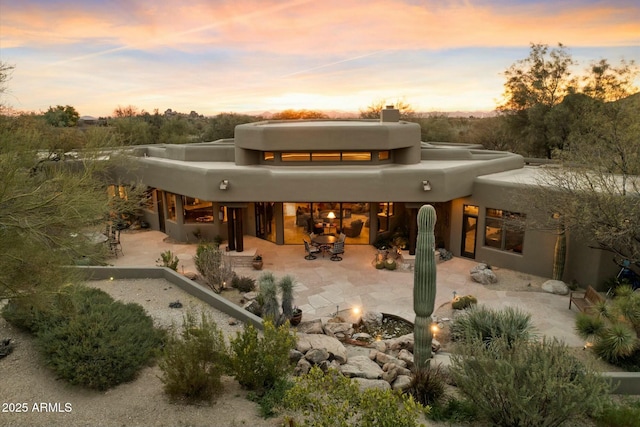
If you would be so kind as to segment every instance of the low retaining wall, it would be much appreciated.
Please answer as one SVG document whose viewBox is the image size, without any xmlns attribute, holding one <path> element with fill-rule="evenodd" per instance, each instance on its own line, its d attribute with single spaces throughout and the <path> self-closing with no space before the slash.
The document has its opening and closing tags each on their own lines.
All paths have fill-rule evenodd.
<svg viewBox="0 0 640 427">
<path fill-rule="evenodd" d="M 180 288 L 191 295 L 207 303 L 216 309 L 240 321 L 251 324 L 258 328 L 263 329 L 262 319 L 234 304 L 210 290 L 168 268 L 162 267 L 128 267 L 78 266 L 77 268 L 85 272 L 89 280 L 107 280 L 112 278 L 116 280 L 125 279 L 164 279 Z M 640 395 L 640 373 L 634 372 L 606 372 L 602 374 L 613 384 L 612 394 L 635 395 Z"/>
<path fill-rule="evenodd" d="M 163 279 L 182 289 L 186 292 L 210 305 L 214 308 L 240 321 L 253 325 L 261 330 L 263 329 L 262 319 L 222 297 L 209 289 L 202 286 L 197 283 L 166 267 L 127 267 L 79 266 L 77 268 L 85 272 L 88 280 L 105 280 L 112 279 L 116 280 L 125 279 Z"/>
</svg>

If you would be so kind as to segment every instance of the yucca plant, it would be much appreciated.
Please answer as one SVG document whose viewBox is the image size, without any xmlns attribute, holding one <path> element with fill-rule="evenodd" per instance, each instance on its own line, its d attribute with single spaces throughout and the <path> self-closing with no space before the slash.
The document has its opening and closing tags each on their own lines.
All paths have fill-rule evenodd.
<svg viewBox="0 0 640 427">
<path fill-rule="evenodd" d="M 588 313 L 579 313 L 576 318 L 576 324 L 575 329 L 579 336 L 583 338 L 588 342 L 592 342 L 596 340 L 599 335 L 606 326 L 605 320 L 602 317 L 589 315 Z"/>
<path fill-rule="evenodd" d="M 616 322 L 601 331 L 593 347 L 594 352 L 604 359 L 613 363 L 619 362 L 623 358 L 630 356 L 638 349 L 638 338 L 636 332 L 627 324 L 620 322 Z"/>
<path fill-rule="evenodd" d="M 284 275 L 280 280 L 278 284 L 281 292 L 282 300 L 281 307 L 282 305 L 282 313 L 285 319 L 290 319 L 293 314 L 293 291 L 295 287 L 295 282 L 292 276 L 288 275 Z"/>
<path fill-rule="evenodd" d="M 259 292 L 262 297 L 263 303 L 262 311 L 264 319 L 269 319 L 275 323 L 279 320 L 280 314 L 277 297 L 277 287 L 274 275 L 270 272 L 265 272 L 259 276 L 258 280 L 259 288 Z"/>
</svg>

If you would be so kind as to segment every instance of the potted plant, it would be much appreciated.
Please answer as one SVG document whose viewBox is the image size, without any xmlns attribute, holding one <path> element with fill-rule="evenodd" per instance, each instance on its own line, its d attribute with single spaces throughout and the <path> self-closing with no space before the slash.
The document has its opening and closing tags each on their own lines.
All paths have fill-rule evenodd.
<svg viewBox="0 0 640 427">
<path fill-rule="evenodd" d="M 302 310 L 296 306 L 293 309 L 291 318 L 289 319 L 290 325 L 295 326 L 296 326 L 301 322 L 302 316 Z"/>
<path fill-rule="evenodd" d="M 253 258 L 252 263 L 253 268 L 257 270 L 261 270 L 263 266 L 263 260 L 261 255 L 260 254 L 256 254 Z"/>
</svg>

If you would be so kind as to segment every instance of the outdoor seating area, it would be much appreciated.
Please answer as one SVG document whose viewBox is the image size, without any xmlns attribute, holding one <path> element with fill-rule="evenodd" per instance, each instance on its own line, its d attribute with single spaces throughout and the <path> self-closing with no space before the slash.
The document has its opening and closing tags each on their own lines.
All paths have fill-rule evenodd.
<svg viewBox="0 0 640 427">
<path fill-rule="evenodd" d="M 344 253 L 345 241 L 346 236 L 343 232 L 337 236 L 333 234 L 318 234 L 312 233 L 309 235 L 310 241 L 304 240 L 305 250 L 307 254 L 304 259 L 310 260 L 318 258 L 316 254 L 321 254 L 323 259 L 327 255 L 329 255 L 331 261 L 341 261 Z"/>
</svg>

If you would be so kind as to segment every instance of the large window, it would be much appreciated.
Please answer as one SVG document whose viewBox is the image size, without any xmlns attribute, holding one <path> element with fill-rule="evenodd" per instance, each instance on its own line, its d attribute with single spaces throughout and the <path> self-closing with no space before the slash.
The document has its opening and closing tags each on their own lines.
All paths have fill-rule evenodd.
<svg viewBox="0 0 640 427">
<path fill-rule="evenodd" d="M 209 223 L 214 221 L 213 203 L 211 202 L 185 196 L 182 196 L 184 219 L 184 223 Z"/>
<path fill-rule="evenodd" d="M 485 246 L 493 247 L 500 250 L 518 253 L 522 253 L 525 230 L 526 215 L 519 213 L 489 208 L 486 210 L 485 231 Z"/>
</svg>

